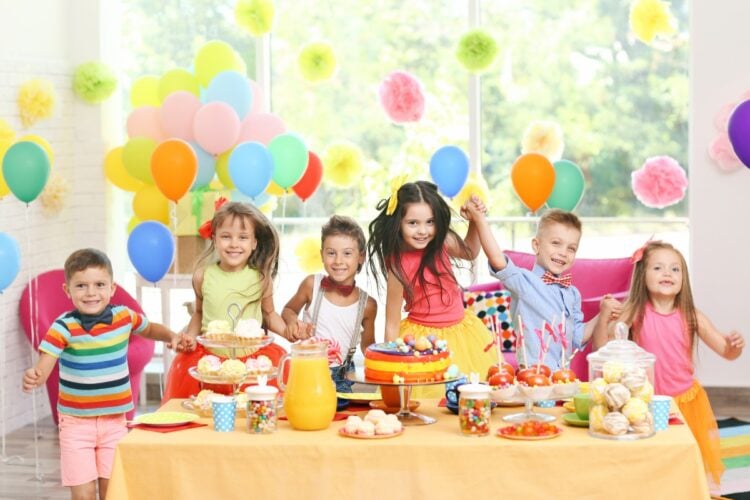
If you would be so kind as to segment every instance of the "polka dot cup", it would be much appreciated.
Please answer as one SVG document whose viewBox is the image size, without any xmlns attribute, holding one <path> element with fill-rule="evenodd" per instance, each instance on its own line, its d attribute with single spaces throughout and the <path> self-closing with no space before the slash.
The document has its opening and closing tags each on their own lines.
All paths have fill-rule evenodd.
<svg viewBox="0 0 750 500">
<path fill-rule="evenodd" d="M 213 419 L 214 429 L 219 432 L 233 432 L 235 425 L 236 399 L 229 397 L 216 397 L 212 402 Z"/>
<path fill-rule="evenodd" d="M 672 397 L 663 395 L 655 395 L 652 399 L 651 404 L 654 420 L 654 430 L 659 431 L 667 430 Z"/>
</svg>

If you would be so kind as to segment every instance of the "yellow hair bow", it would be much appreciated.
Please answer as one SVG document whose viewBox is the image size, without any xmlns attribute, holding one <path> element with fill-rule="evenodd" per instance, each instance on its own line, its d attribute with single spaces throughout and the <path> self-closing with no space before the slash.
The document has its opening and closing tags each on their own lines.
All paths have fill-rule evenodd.
<svg viewBox="0 0 750 500">
<path fill-rule="evenodd" d="M 397 207 L 398 203 L 397 193 L 401 186 L 406 183 L 407 176 L 406 174 L 395 177 L 391 182 L 391 192 L 390 196 L 386 210 L 386 215 L 392 215 L 395 211 Z"/>
</svg>

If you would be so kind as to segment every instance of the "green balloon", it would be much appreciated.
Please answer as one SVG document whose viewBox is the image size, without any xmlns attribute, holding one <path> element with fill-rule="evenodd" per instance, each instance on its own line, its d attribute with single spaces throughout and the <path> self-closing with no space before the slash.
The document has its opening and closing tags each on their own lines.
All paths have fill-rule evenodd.
<svg viewBox="0 0 750 500">
<path fill-rule="evenodd" d="M 555 183 L 551 194 L 546 202 L 547 206 L 551 208 L 557 208 L 566 211 L 573 211 L 580 202 L 583 196 L 585 186 L 583 173 L 579 167 L 573 162 L 566 160 L 560 160 L 553 163 L 555 174 Z"/>
<path fill-rule="evenodd" d="M 45 150 L 39 145 L 33 142 L 22 141 L 12 145 L 6 152 L 2 164 L 2 170 L 3 176 L 10 190 L 19 200 L 28 203 L 37 198 L 44 188 L 49 178 L 50 168 L 49 158 Z"/>
<path fill-rule="evenodd" d="M 297 183 L 301 178 L 306 170 L 309 158 L 307 148 L 303 141 L 296 134 L 290 133 L 285 133 L 277 136 L 269 142 L 268 148 L 274 161 L 274 165 L 272 179 L 279 186 L 285 190 Z"/>
<path fill-rule="evenodd" d="M 151 156 L 156 146 L 156 142 L 152 139 L 144 137 L 133 137 L 124 146 L 122 152 L 122 161 L 126 171 L 133 177 L 145 183 L 153 185 L 154 181 L 151 172 Z"/>
</svg>

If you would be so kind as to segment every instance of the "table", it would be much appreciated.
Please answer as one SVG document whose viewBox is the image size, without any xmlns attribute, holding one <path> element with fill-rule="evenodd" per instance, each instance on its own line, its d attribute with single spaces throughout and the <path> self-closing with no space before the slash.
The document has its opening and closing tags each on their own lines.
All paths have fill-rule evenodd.
<svg viewBox="0 0 750 500">
<path fill-rule="evenodd" d="M 287 421 L 280 421 L 277 433 L 269 435 L 247 434 L 244 419 L 238 419 L 234 433 L 216 433 L 210 426 L 163 434 L 135 428 L 117 446 L 113 472 L 109 483 L 108 500 L 167 499 L 303 498 L 452 499 L 499 497 L 517 499 L 558 498 L 585 499 L 696 499 L 709 497 L 700 453 L 687 425 L 675 425 L 649 439 L 623 442 L 590 438 L 586 429 L 570 427 L 556 421 L 565 430 L 560 437 L 541 441 L 514 441 L 495 437 L 494 430 L 506 424 L 500 418 L 518 408 L 496 408 L 491 419 L 493 435 L 481 438 L 461 436 L 456 416 L 437 406 L 437 401 L 423 400 L 419 411 L 438 419 L 433 425 L 406 428 L 402 436 L 378 440 L 361 440 L 342 437 L 336 434 L 345 421 L 336 421 L 325 431 L 293 431 Z M 171 400 L 161 410 L 179 411 L 181 400 Z M 539 409 L 559 417 L 563 408 Z"/>
</svg>

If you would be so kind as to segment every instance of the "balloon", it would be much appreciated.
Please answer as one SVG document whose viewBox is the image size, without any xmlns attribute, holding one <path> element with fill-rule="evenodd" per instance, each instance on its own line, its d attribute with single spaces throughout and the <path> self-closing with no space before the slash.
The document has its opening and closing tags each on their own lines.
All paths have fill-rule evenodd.
<svg viewBox="0 0 750 500">
<path fill-rule="evenodd" d="M 555 169 L 546 157 L 537 153 L 529 153 L 520 156 L 513 165 L 511 171 L 511 178 L 514 189 L 518 197 L 530 211 L 535 212 L 544 205 L 553 189 L 555 181 Z"/>
<path fill-rule="evenodd" d="M 198 162 L 196 154 L 188 143 L 180 139 L 171 139 L 164 141 L 155 148 L 151 157 L 151 173 L 156 185 L 166 198 L 176 202 L 186 194 L 193 184 L 197 175 Z"/>
<path fill-rule="evenodd" d="M 0 141 L 0 198 L 1 198 L 10 193 L 10 189 L 4 179 L 4 177 L 2 174 L 2 163 L 4 156 L 6 152 L 13 143 L 10 141 Z"/>
<path fill-rule="evenodd" d="M 218 155 L 228 150 L 235 145 L 239 134 L 240 122 L 237 113 L 228 104 L 221 102 L 213 102 L 203 105 L 195 114 L 193 124 L 193 131 L 196 142 L 209 153 Z"/>
<path fill-rule="evenodd" d="M 155 185 L 146 184 L 133 196 L 132 206 L 136 217 L 143 221 L 147 221 L 151 220 L 160 222 L 165 224 L 169 224 L 169 206 L 168 201 Z"/>
<path fill-rule="evenodd" d="M 259 113 L 257 114 L 250 114 L 242 121 L 238 140 L 241 142 L 253 141 L 262 143 L 268 145 L 274 137 L 278 136 L 286 131 L 286 127 L 283 121 L 276 115 L 269 113 Z"/>
<path fill-rule="evenodd" d="M 140 275 L 146 280 L 154 283 L 160 280 L 168 271 L 173 261 L 175 250 L 173 238 L 166 226 L 160 223 L 152 221 L 145 221 L 135 227 L 128 237 L 127 247 L 129 259 Z"/>
<path fill-rule="evenodd" d="M 14 144 L 7 150 L 3 158 L 2 169 L 4 179 L 12 193 L 20 200 L 28 203 L 37 198 L 44 188 L 48 180 L 50 168 L 48 157 L 43 148 L 34 142 L 22 141 Z"/>
<path fill-rule="evenodd" d="M 195 74 L 201 86 L 208 87 L 213 78 L 222 71 L 230 70 L 234 70 L 245 75 L 247 67 L 242 59 L 229 44 L 218 40 L 214 40 L 208 42 L 201 47 L 196 54 L 194 61 Z"/>
<path fill-rule="evenodd" d="M 750 168 L 750 99 L 738 105 L 731 114 L 728 124 L 728 135 L 733 148 L 736 155 L 745 166 Z"/>
<path fill-rule="evenodd" d="M 159 111 L 161 127 L 166 137 L 172 137 L 190 141 L 194 141 L 193 126 L 194 119 L 196 112 L 201 108 L 201 103 L 198 97 L 187 91 L 178 91 L 171 94 L 165 98 Z"/>
<path fill-rule="evenodd" d="M 134 214 L 130 219 L 127 225 L 127 230 L 128 234 L 132 233 L 135 227 L 139 225 L 142 221 L 138 219 Z"/>
<path fill-rule="evenodd" d="M 123 162 L 123 147 L 117 147 L 112 149 L 106 154 L 104 162 L 104 170 L 106 178 L 117 187 L 126 191 L 134 192 L 140 189 L 143 185 L 143 183 L 131 176 L 125 168 Z"/>
<path fill-rule="evenodd" d="M 292 189 L 303 202 L 307 200 L 317 189 L 322 179 L 323 170 L 322 163 L 318 156 L 314 153 L 310 151 L 308 154 L 308 164 L 301 179 L 297 183 L 292 186 Z"/>
<path fill-rule="evenodd" d="M 553 163 L 555 174 L 554 186 L 552 191 L 546 202 L 547 206 L 551 208 L 557 208 L 569 212 L 574 210 L 580 202 L 583 196 L 585 186 L 583 173 L 580 168 L 573 162 L 566 160 L 559 160 Z"/>
<path fill-rule="evenodd" d="M 280 187 L 277 183 L 272 180 L 268 187 L 266 189 L 266 193 L 267 193 L 272 196 L 282 196 L 286 194 L 286 190 L 285 189 Z"/>
<path fill-rule="evenodd" d="M 33 142 L 37 144 L 43 148 L 47 154 L 49 160 L 50 168 L 54 167 L 54 153 L 52 148 L 48 141 L 41 137 L 33 134 L 29 134 L 19 138 L 17 142 L 25 141 L 29 142 Z"/>
<path fill-rule="evenodd" d="M 269 143 L 268 148 L 274 161 L 273 175 L 273 179 L 279 187 L 285 190 L 295 184 L 302 176 L 308 162 L 308 151 L 306 146 L 302 140 L 296 135 L 291 133 L 285 133 L 276 137 Z"/>
<path fill-rule="evenodd" d="M 191 142 L 190 145 L 197 156 L 198 168 L 196 178 L 190 189 L 192 191 L 208 185 L 213 179 L 216 173 L 216 158 L 204 150 L 195 142 Z"/>
<path fill-rule="evenodd" d="M 223 102 L 231 106 L 237 114 L 240 120 L 246 116 L 251 108 L 253 99 L 252 90 L 247 80 L 242 74 L 235 71 L 224 71 L 215 76 L 209 85 L 204 95 L 204 102 Z"/>
<path fill-rule="evenodd" d="M 159 80 L 157 92 L 160 99 L 163 103 L 168 96 L 178 91 L 185 91 L 197 97 L 199 94 L 199 85 L 197 80 L 193 74 L 186 70 L 181 68 L 177 68 L 165 72 Z"/>
<path fill-rule="evenodd" d="M 442 193 L 448 197 L 453 197 L 458 194 L 466 181 L 468 177 L 469 169 L 469 161 L 467 156 L 461 149 L 455 146 L 450 145 L 439 148 L 433 155 L 430 161 L 430 173 L 432 178 Z"/>
<path fill-rule="evenodd" d="M 15 239 L 6 233 L 0 231 L 0 262 L 3 262 L 0 266 L 0 294 L 14 281 L 20 270 L 20 258 L 21 254 L 19 246 Z"/>
<path fill-rule="evenodd" d="M 235 147 L 229 158 L 229 173 L 236 188 L 249 197 L 255 197 L 262 193 L 270 183 L 274 167 L 274 160 L 265 146 L 256 142 L 244 142 Z"/>
<path fill-rule="evenodd" d="M 127 133 L 129 138 L 138 137 L 147 137 L 159 142 L 166 137 L 162 128 L 159 108 L 152 106 L 143 106 L 133 110 L 127 118 L 126 127 Z"/>
<path fill-rule="evenodd" d="M 216 162 L 216 174 L 220 181 L 226 189 L 235 189 L 235 186 L 229 172 L 229 159 L 233 150 L 233 149 L 218 156 Z"/>
<path fill-rule="evenodd" d="M 144 76 L 135 80 L 131 87 L 130 100 L 132 108 L 137 108 L 143 106 L 153 106 L 158 107 L 161 103 L 158 93 L 159 78 L 155 76 Z"/>
<path fill-rule="evenodd" d="M 131 139 L 123 146 L 122 161 L 124 166 L 128 174 L 140 181 L 149 184 L 154 183 L 151 173 L 150 165 L 151 163 L 151 156 L 156 146 L 156 142 L 153 139 L 145 137 L 136 137 Z"/>
</svg>

